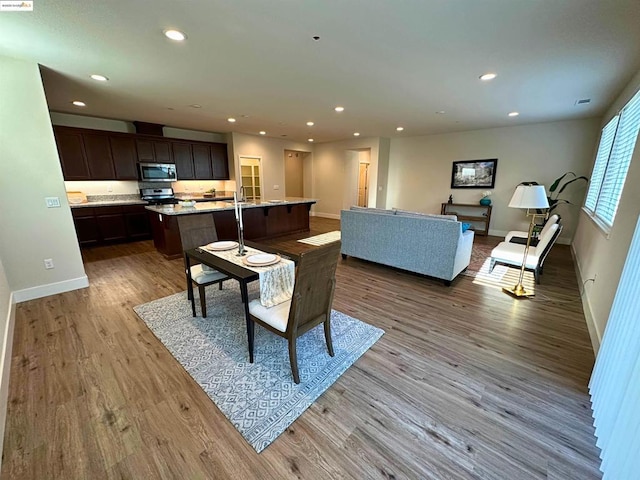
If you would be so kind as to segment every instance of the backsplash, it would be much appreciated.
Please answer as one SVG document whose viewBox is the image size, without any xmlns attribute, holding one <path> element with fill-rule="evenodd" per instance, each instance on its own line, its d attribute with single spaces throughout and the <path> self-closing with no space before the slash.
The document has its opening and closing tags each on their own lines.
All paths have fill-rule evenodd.
<svg viewBox="0 0 640 480">
<path fill-rule="evenodd" d="M 140 200 L 140 194 L 108 194 L 106 195 L 87 195 L 88 202 L 98 202 L 119 201 Z"/>
</svg>

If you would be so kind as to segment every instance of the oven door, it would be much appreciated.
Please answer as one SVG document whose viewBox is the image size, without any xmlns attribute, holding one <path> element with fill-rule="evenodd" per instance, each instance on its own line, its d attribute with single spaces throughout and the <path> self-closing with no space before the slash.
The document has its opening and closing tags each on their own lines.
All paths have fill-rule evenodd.
<svg viewBox="0 0 640 480">
<path fill-rule="evenodd" d="M 177 180 L 176 169 L 175 164 L 140 163 L 139 166 L 140 177 L 141 181 L 156 182 L 171 182 Z"/>
</svg>

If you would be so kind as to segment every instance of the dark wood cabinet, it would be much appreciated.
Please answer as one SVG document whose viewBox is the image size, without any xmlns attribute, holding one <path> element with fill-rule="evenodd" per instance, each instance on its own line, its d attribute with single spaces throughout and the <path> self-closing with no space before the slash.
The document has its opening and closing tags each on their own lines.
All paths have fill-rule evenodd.
<svg viewBox="0 0 640 480">
<path fill-rule="evenodd" d="M 173 139 L 161 137 L 155 138 L 149 135 L 142 135 L 58 126 L 53 126 L 65 180 L 138 180 L 138 162 L 159 163 L 176 163 L 178 180 L 229 180 L 229 168 L 226 144 Z"/>
<path fill-rule="evenodd" d="M 192 144 L 193 157 L 194 171 L 196 179 L 212 179 L 212 170 L 210 153 L 210 149 L 209 145 L 203 144 Z"/>
<path fill-rule="evenodd" d="M 88 134 L 84 133 L 83 138 L 91 180 L 113 180 L 115 177 L 115 173 L 108 134 Z"/>
<path fill-rule="evenodd" d="M 100 241 L 98 226 L 95 217 L 95 213 L 94 209 L 90 207 L 78 209 L 72 209 L 72 214 L 79 244 L 82 247 L 97 245 Z"/>
<path fill-rule="evenodd" d="M 151 238 L 151 227 L 149 219 L 149 212 L 141 205 L 127 205 L 123 206 L 113 206 L 91 207 L 71 208 L 78 240 L 80 247 L 86 247 L 110 243 L 114 243 L 143 240 Z"/>
<path fill-rule="evenodd" d="M 151 238 L 151 227 L 149 219 L 150 212 L 147 211 L 143 205 L 131 205 L 129 206 L 124 206 L 123 209 L 127 235 L 128 239 L 133 240 L 139 240 Z"/>
<path fill-rule="evenodd" d="M 194 171 L 194 166 L 192 152 L 192 147 L 190 143 L 182 142 L 173 142 L 172 144 L 174 163 L 175 161 L 178 180 L 187 180 L 195 178 Z"/>
<path fill-rule="evenodd" d="M 166 140 L 159 140 L 147 138 L 137 138 L 136 143 L 138 158 L 139 162 L 162 163 L 172 163 L 171 146 L 170 142 Z"/>
<path fill-rule="evenodd" d="M 116 180 L 138 180 L 137 163 L 137 154 L 135 140 L 129 136 L 111 135 L 109 139 Z"/>
<path fill-rule="evenodd" d="M 224 180 L 229 179 L 229 168 L 227 150 L 227 144 L 215 143 L 210 145 L 210 151 L 212 170 L 212 178 L 216 180 Z"/>
<path fill-rule="evenodd" d="M 82 134 L 75 130 L 62 127 L 54 127 L 54 131 L 60 160 L 65 180 L 87 180 L 91 178 L 87 163 Z"/>
</svg>

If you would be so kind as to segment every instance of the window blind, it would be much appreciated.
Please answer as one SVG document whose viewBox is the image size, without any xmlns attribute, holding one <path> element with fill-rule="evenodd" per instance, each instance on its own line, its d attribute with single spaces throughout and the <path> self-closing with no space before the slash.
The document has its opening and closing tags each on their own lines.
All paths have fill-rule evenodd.
<svg viewBox="0 0 640 480">
<path fill-rule="evenodd" d="M 618 115 L 607 124 L 603 131 L 590 186 L 584 206 L 609 227 L 612 227 L 624 184 L 631 160 L 640 127 L 640 92 L 639 90 Z"/>
<path fill-rule="evenodd" d="M 604 177 L 611 152 L 616 131 L 618 125 L 619 115 L 615 115 L 602 130 L 599 148 L 598 149 L 589 187 L 585 202 L 585 206 L 594 213 L 595 211 L 597 202 L 601 189 Z"/>
</svg>

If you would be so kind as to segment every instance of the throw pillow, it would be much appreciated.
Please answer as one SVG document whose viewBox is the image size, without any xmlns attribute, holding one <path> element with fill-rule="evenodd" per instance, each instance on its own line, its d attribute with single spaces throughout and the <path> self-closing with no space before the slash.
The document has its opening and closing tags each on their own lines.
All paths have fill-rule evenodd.
<svg viewBox="0 0 640 480">
<path fill-rule="evenodd" d="M 463 233 L 467 231 L 467 230 L 471 228 L 471 224 L 462 222 L 462 231 Z"/>
</svg>

